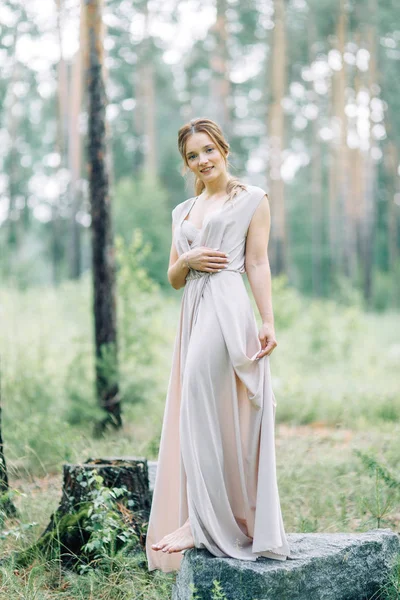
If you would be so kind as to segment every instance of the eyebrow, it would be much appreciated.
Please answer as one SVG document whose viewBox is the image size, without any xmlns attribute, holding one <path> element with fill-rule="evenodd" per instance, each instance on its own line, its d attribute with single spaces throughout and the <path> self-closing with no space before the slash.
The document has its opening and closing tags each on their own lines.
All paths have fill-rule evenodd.
<svg viewBox="0 0 400 600">
<path fill-rule="evenodd" d="M 214 143 L 210 143 L 208 144 L 204 146 L 203 145 L 203 149 L 207 148 L 208 146 L 212 146 L 213 144 Z M 189 151 L 191 152 L 187 152 L 187 156 L 193 153 L 194 152 L 196 151 Z"/>
</svg>

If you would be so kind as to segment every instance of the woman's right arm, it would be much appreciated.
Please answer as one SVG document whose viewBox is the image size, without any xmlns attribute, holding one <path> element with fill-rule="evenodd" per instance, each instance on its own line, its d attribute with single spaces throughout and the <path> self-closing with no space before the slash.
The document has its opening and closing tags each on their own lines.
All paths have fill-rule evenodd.
<svg viewBox="0 0 400 600">
<path fill-rule="evenodd" d="M 172 287 L 177 290 L 185 286 L 186 282 L 186 277 L 189 271 L 189 269 L 186 264 L 186 252 L 179 257 L 174 243 L 174 223 L 172 226 L 172 242 L 171 246 L 169 263 L 168 274 L 168 279 Z"/>
</svg>

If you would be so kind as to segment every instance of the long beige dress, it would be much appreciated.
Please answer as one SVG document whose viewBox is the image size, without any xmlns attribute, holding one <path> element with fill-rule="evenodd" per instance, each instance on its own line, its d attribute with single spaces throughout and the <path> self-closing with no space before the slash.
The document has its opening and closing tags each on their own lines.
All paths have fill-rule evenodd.
<svg viewBox="0 0 400 600">
<path fill-rule="evenodd" d="M 261 347 L 255 315 L 244 283 L 246 235 L 253 215 L 265 193 L 260 187 L 247 185 L 247 190 L 241 190 L 219 210 L 207 216 L 200 231 L 186 220 L 197 198 L 190 198 L 173 208 L 174 241 L 179 255 L 197 246 L 217 248 L 229 254 L 229 267 L 217 273 L 190 270 L 185 284 L 168 388 L 161 436 L 157 470 L 146 544 L 149 571 L 159 569 L 165 572 L 179 570 L 183 556 L 181 552 L 167 553 L 152 550 L 151 546 L 189 520 L 196 548 L 205 548 L 216 557 L 230 557 L 254 561 L 260 556 L 284 560 L 290 555 L 282 519 L 276 474 L 274 429 L 276 402 L 271 385 L 269 357 L 254 359 Z"/>
</svg>

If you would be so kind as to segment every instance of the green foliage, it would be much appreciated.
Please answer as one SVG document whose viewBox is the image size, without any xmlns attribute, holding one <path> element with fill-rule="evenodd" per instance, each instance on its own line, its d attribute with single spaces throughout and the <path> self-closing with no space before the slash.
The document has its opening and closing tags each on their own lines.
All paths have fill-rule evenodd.
<svg viewBox="0 0 400 600">
<path fill-rule="evenodd" d="M 343 306 L 351 307 L 360 309 L 364 306 L 364 302 L 360 288 L 355 285 L 349 278 L 338 272 L 337 271 L 332 279 L 330 294 L 331 298 L 334 298 L 335 302 Z"/>
<path fill-rule="evenodd" d="M 79 569 L 81 573 L 96 566 L 108 571 L 113 571 L 113 563 L 122 547 L 125 554 L 128 548 L 137 545 L 139 540 L 133 527 L 124 520 L 121 514 L 116 508 L 116 501 L 127 496 L 127 487 L 117 488 L 110 488 L 103 486 L 104 479 L 94 470 L 86 481 L 80 482 L 90 487 L 89 499 L 90 505 L 87 512 L 87 520 L 84 528 L 90 535 L 88 542 L 82 548 L 83 554 L 94 557 L 89 564 L 81 564 Z M 133 501 L 127 500 L 128 507 Z"/>
<path fill-rule="evenodd" d="M 379 600 L 400 600 L 400 553 L 392 566 L 389 576 L 388 581 L 379 591 Z"/>
<path fill-rule="evenodd" d="M 68 399 L 68 403 L 64 413 L 66 419 L 70 425 L 78 425 L 84 423 L 99 421 L 104 416 L 99 407 L 96 401 L 94 385 L 94 352 L 91 344 L 88 344 L 81 338 L 75 355 L 68 366 L 65 381 L 65 391 Z"/>
<path fill-rule="evenodd" d="M 373 295 L 371 302 L 371 308 L 376 311 L 382 312 L 392 308 L 399 308 L 400 290 L 400 261 L 398 261 L 396 267 L 391 272 L 377 271 L 374 275 Z"/>
<path fill-rule="evenodd" d="M 140 230 L 135 230 L 129 245 L 120 236 L 116 241 L 116 246 L 118 269 L 118 343 L 120 366 L 122 398 L 126 401 L 132 403 L 142 402 L 149 400 L 149 396 L 152 392 L 152 382 L 154 378 L 154 364 L 156 360 L 157 347 L 164 343 L 164 331 L 162 315 L 162 305 L 163 301 L 158 284 L 150 279 L 145 267 L 150 251 L 149 244 L 144 243 L 142 234 Z"/>
<path fill-rule="evenodd" d="M 285 274 L 272 278 L 272 289 L 274 316 L 274 321 L 276 330 L 282 330 L 290 328 L 296 320 L 298 320 L 305 307 L 304 299 L 293 286 L 289 285 L 288 277 Z"/>
<path fill-rule="evenodd" d="M 137 229 L 141 229 L 144 245 L 150 249 L 146 254 L 144 267 L 150 278 L 164 287 L 169 286 L 166 275 L 168 266 L 169 253 L 171 242 L 171 221 L 170 210 L 168 206 L 166 193 L 155 179 L 145 173 L 135 179 L 124 178 L 119 181 L 115 189 L 113 206 L 114 228 L 117 236 L 121 236 L 128 246 L 132 243 Z"/>
<path fill-rule="evenodd" d="M 30 565 L 36 560 L 62 560 L 63 564 L 77 569 L 80 574 L 99 566 L 104 572 L 112 572 L 115 561 L 119 556 L 131 553 L 143 554 L 138 545 L 139 541 L 136 531 L 128 517 L 123 517 L 121 510 L 128 514 L 133 501 L 129 499 L 129 495 L 125 486 L 121 488 L 108 488 L 103 485 L 104 480 L 94 469 L 92 472 L 79 475 L 77 479 L 81 486 L 87 489 L 87 500 L 81 503 L 76 510 L 60 515 L 56 512 L 53 521 L 53 527 L 42 536 L 32 545 L 17 554 L 13 559 L 15 564 L 21 567 L 26 567 Z"/>
<path fill-rule="evenodd" d="M 211 600 L 228 600 L 224 592 L 220 580 L 214 579 L 212 583 L 211 596 Z M 191 581 L 189 584 L 189 589 L 191 593 L 190 600 L 197 600 L 201 597 L 197 593 L 198 591 L 195 585 Z"/>
<path fill-rule="evenodd" d="M 103 346 L 101 356 L 96 360 L 101 372 L 108 382 L 119 381 L 120 395 L 123 407 L 127 404 L 145 403 L 153 392 L 152 386 L 154 365 L 157 360 L 157 350 L 152 340 L 157 339 L 157 345 L 163 343 L 162 305 L 163 301 L 159 285 L 151 279 L 146 269 L 148 256 L 151 252 L 150 244 L 145 243 L 140 229 L 135 229 L 129 244 L 120 236 L 116 238 L 117 288 L 117 332 L 118 364 L 113 347 Z M 91 342 L 81 336 L 76 338 L 76 353 L 69 366 L 66 381 L 66 389 L 69 400 L 65 415 L 71 425 L 97 420 L 101 416 L 96 401 L 94 389 L 94 350 Z"/>
<path fill-rule="evenodd" d="M 191 594 L 190 596 L 190 600 L 200 600 L 200 596 L 198 596 L 197 591 L 198 591 L 196 587 L 193 583 L 194 582 L 190 582 L 189 585 L 189 590 Z"/>
<path fill-rule="evenodd" d="M 363 522 L 363 526 L 370 524 L 376 522 L 376 527 L 380 528 L 382 524 L 391 522 L 385 518 L 390 515 L 393 509 L 398 506 L 400 499 L 400 481 L 393 474 L 374 457 L 367 453 L 355 449 L 354 453 L 361 461 L 373 481 L 372 489 L 368 495 L 361 496 L 360 501 L 361 509 L 364 514 L 368 512 L 371 516 Z"/>
<path fill-rule="evenodd" d="M 212 600 L 228 600 L 227 597 L 223 591 L 222 585 L 217 579 L 213 580 L 212 595 Z"/>
</svg>

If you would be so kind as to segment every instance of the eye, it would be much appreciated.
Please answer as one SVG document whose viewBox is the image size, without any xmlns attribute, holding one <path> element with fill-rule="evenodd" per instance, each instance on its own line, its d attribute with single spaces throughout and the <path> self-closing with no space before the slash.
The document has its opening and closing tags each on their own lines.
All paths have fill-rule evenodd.
<svg viewBox="0 0 400 600">
<path fill-rule="evenodd" d="M 210 151 L 212 152 L 213 150 L 213 148 L 209 148 L 208 147 L 207 152 Z"/>
</svg>

